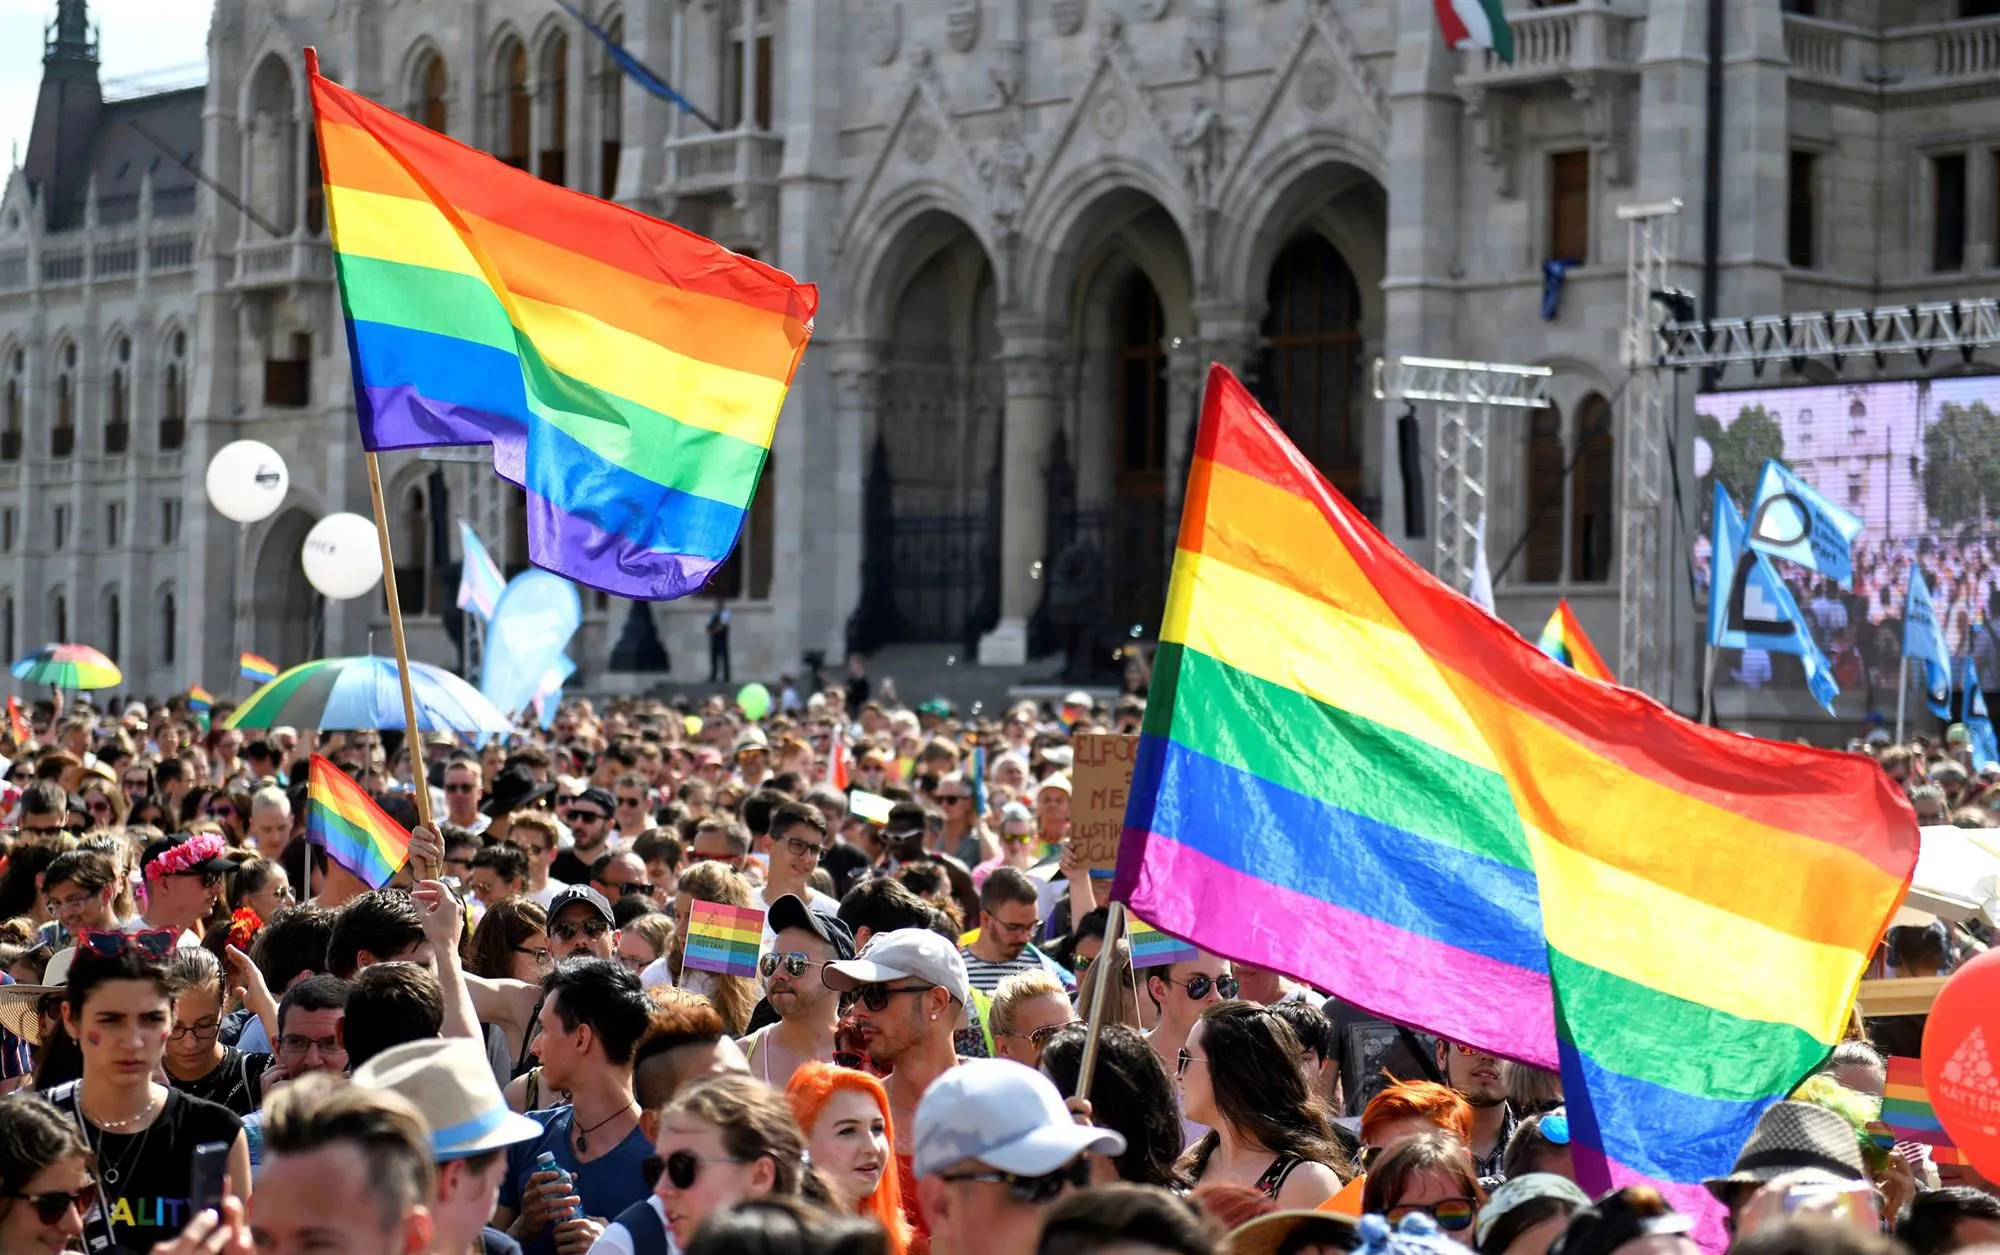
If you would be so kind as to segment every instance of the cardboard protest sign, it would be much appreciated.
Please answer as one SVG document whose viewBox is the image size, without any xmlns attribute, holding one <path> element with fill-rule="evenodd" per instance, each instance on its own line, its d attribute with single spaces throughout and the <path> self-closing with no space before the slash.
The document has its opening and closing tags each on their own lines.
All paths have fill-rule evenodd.
<svg viewBox="0 0 2000 1255">
<path fill-rule="evenodd" d="M 1078 862 L 1098 877 L 1109 877 L 1115 868 L 1139 737 L 1132 734 L 1088 733 L 1075 736 L 1070 843 Z"/>
</svg>

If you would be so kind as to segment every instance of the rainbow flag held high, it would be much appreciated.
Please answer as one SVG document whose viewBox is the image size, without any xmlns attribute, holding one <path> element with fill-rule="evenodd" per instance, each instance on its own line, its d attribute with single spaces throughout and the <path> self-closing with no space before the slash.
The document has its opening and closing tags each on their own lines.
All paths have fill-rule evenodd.
<svg viewBox="0 0 2000 1255">
<path fill-rule="evenodd" d="M 1566 598 L 1561 598 L 1539 637 L 1538 647 L 1544 654 L 1590 678 L 1615 684 L 1611 670 L 1585 634 L 1573 613 Z"/>
<path fill-rule="evenodd" d="M 267 683 L 279 674 L 280 668 L 270 660 L 252 652 L 244 651 L 239 658 L 239 669 L 242 677 L 258 684 Z"/>
<path fill-rule="evenodd" d="M 1198 948 L 1163 932 L 1135 917 L 1128 916 L 1129 925 L 1128 936 L 1131 952 L 1132 966 L 1136 969 L 1170 965 L 1174 963 L 1194 960 L 1200 955 Z"/>
<path fill-rule="evenodd" d="M 212 709 L 213 703 L 213 695 L 201 685 L 191 685 L 187 692 L 186 697 L 187 708 L 192 712 L 197 713 L 206 712 Z"/>
<path fill-rule="evenodd" d="M 685 967 L 727 975 L 756 977 L 765 914 L 762 910 L 696 900 L 692 902 L 683 962 Z"/>
<path fill-rule="evenodd" d="M 1929 1099 L 1919 1059 L 1893 1055 L 1887 1061 L 1887 1082 L 1882 1101 L 1881 1120 L 1899 1140 L 1920 1143 L 1930 1146 L 1932 1161 L 1947 1165 L 1968 1163 L 1938 1118 Z"/>
<path fill-rule="evenodd" d="M 612 594 L 639 599 L 675 598 L 700 589 L 735 546 L 769 451 L 781 405 L 811 334 L 817 289 L 665 221 L 552 184 L 422 126 L 320 77 L 315 52 L 306 52 L 332 243 L 344 310 L 363 445 L 368 451 L 490 444 L 496 473 L 526 491 L 528 558 L 538 566 Z"/>
<path fill-rule="evenodd" d="M 410 834 L 385 813 L 350 775 L 319 754 L 310 758 L 306 826 L 306 839 L 324 848 L 329 857 L 374 889 L 382 888 L 408 862 Z"/>
<path fill-rule="evenodd" d="M 1378 1015 L 1562 1073 L 1580 1182 L 1593 1195 L 1618 1184 L 1652 1183 L 1719 1237 L 1717 1205 L 1698 1182 L 1727 1172 L 1759 1115 L 1813 1069 L 1841 1036 L 1865 965 L 1906 892 L 1918 852 L 1918 827 L 1901 791 L 1865 757 L 1761 741 L 1691 723 L 1639 693 L 1585 680 L 1437 581 L 1380 534 L 1308 462 L 1225 368 L 1210 368 L 1112 898 L 1206 951 L 1279 970 Z"/>
</svg>

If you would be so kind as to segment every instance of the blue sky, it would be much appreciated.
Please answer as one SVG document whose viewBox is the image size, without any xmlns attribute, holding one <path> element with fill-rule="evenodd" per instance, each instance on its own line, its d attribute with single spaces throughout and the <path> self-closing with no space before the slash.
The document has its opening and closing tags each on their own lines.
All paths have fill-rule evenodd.
<svg viewBox="0 0 2000 1255">
<path fill-rule="evenodd" d="M 90 0 L 89 13 L 100 28 L 101 77 L 107 79 L 172 71 L 163 85 L 184 86 L 201 81 L 205 73 L 198 64 L 205 58 L 211 0 Z M 0 168 L 0 182 L 26 150 L 40 79 L 44 29 L 56 12 L 56 0 L 0 0 Z"/>
</svg>

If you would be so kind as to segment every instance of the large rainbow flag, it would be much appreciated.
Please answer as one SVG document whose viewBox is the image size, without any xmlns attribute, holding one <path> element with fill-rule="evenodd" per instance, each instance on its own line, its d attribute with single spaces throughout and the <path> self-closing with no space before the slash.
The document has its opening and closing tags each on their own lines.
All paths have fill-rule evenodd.
<svg viewBox="0 0 2000 1255">
<path fill-rule="evenodd" d="M 1866 961 L 1907 889 L 1919 845 L 1914 816 L 1898 791 L 1867 758 L 1743 738 L 1686 721 L 1642 694 L 1586 681 L 1435 580 L 1385 539 L 1321 477 L 1223 367 L 1211 368 L 1113 893 L 1146 920 L 1205 949 L 1303 978 L 1377 1014 L 1536 1065 L 1562 1067 L 1579 1169 L 1591 1191 L 1639 1181 L 1660 1185 L 1683 1210 L 1714 1213 L 1699 1180 L 1726 1172 L 1763 1109 L 1789 1091 L 1838 1041 Z"/>
<path fill-rule="evenodd" d="M 617 595 L 649 599 L 678 597 L 699 589 L 734 546 L 767 457 L 780 408 L 811 332 L 817 289 L 670 223 L 548 183 L 428 129 L 322 78 L 310 49 L 307 55 L 331 235 L 344 309 L 363 444 L 369 451 L 490 443 L 496 472 L 527 492 L 529 558 L 538 566 Z"/>
<path fill-rule="evenodd" d="M 382 888 L 408 862 L 410 834 L 382 810 L 351 776 L 317 753 L 310 758 L 306 827 L 307 840 L 324 848 L 329 857 L 374 889 Z"/>
</svg>

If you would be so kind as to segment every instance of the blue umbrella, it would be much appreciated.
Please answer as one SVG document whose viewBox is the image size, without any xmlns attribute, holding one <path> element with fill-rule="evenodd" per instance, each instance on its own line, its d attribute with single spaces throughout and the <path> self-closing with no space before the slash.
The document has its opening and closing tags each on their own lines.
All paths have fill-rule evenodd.
<svg viewBox="0 0 2000 1255">
<path fill-rule="evenodd" d="M 395 660 L 373 655 L 315 660 L 287 670 L 254 692 L 223 724 L 230 729 L 263 730 L 279 726 L 328 730 L 402 730 L 407 724 Z M 512 721 L 481 693 L 458 676 L 428 663 L 412 662 L 411 673 L 419 730 L 475 734 L 505 734 L 513 729 Z"/>
</svg>

